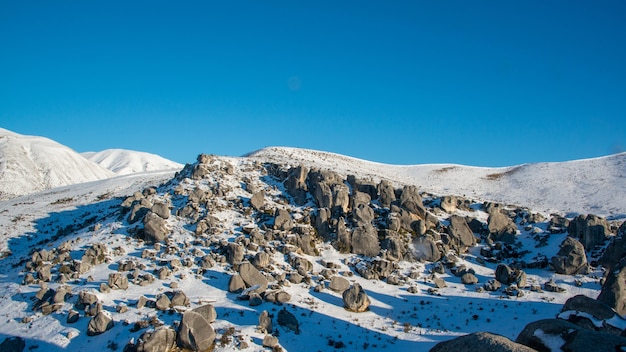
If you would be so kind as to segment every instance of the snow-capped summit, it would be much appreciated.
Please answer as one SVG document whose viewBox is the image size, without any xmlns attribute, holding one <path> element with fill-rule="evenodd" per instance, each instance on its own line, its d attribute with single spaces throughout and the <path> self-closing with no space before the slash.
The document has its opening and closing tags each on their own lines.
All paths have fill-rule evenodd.
<svg viewBox="0 0 626 352">
<path fill-rule="evenodd" d="M 81 153 L 82 156 L 95 163 L 120 175 L 133 174 L 131 173 L 166 170 L 174 170 L 181 169 L 183 165 L 164 158 L 158 155 L 144 152 L 120 149 L 110 149 L 97 152 L 89 152 Z"/>
<path fill-rule="evenodd" d="M 114 173 L 86 159 L 78 153 L 71 149 L 54 141 L 43 137 L 22 135 L 0 128 L 0 200 L 3 200 L 52 188 L 68 185 L 104 179 L 115 176 Z"/>
</svg>

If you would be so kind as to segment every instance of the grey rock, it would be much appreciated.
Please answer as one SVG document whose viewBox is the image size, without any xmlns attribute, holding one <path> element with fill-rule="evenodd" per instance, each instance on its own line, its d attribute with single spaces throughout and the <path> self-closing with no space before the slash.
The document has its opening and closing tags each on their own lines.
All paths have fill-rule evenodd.
<svg viewBox="0 0 626 352">
<path fill-rule="evenodd" d="M 451 238 L 451 243 L 454 249 L 456 249 L 459 254 L 465 252 L 468 248 L 473 246 L 476 242 L 476 240 L 471 229 L 470 229 L 465 218 L 457 215 L 453 215 L 449 217 L 450 225 L 448 228 L 448 232 Z"/>
<path fill-rule="evenodd" d="M 268 334 L 266 334 L 263 339 L 262 342 L 263 347 L 268 347 L 273 349 L 279 345 L 278 338 Z"/>
<path fill-rule="evenodd" d="M 237 243 L 232 243 L 232 242 L 227 244 L 225 248 L 226 258 L 227 262 L 232 265 L 233 264 L 238 263 L 242 261 L 244 257 L 244 247 L 241 245 Z"/>
<path fill-rule="evenodd" d="M 495 279 L 491 279 L 485 283 L 484 286 L 483 286 L 486 291 L 496 291 L 500 289 L 501 288 L 501 284 L 499 280 Z"/>
<path fill-rule="evenodd" d="M 151 208 L 151 211 L 163 219 L 168 219 L 170 216 L 170 209 L 168 204 L 160 202 L 155 202 Z"/>
<path fill-rule="evenodd" d="M 150 208 L 142 204 L 137 202 L 132 206 L 128 217 L 127 220 L 129 224 L 133 224 L 144 218 L 146 214 L 150 211 Z"/>
<path fill-rule="evenodd" d="M 584 246 L 577 240 L 569 236 L 560 244 L 560 249 L 556 256 L 552 257 L 551 263 L 556 272 L 560 274 L 570 275 L 577 274 L 585 274 L 589 270 Z"/>
<path fill-rule="evenodd" d="M 302 166 L 290 169 L 287 179 L 285 182 L 285 184 L 288 194 L 292 196 L 296 204 L 301 206 L 306 203 L 308 188 L 306 181 L 309 173 L 308 169 Z"/>
<path fill-rule="evenodd" d="M 271 333 L 273 329 L 273 326 L 271 318 L 269 315 L 268 311 L 264 310 L 259 316 L 259 319 L 258 330 L 263 333 Z"/>
<path fill-rule="evenodd" d="M 183 291 L 175 291 L 171 299 L 170 306 L 171 307 L 181 306 L 185 306 L 185 307 L 190 305 L 190 301 L 189 299 Z"/>
<path fill-rule="evenodd" d="M 183 315 L 179 328 L 177 336 L 178 347 L 189 349 L 195 351 L 204 351 L 211 347 L 215 339 L 216 333 L 212 327 L 203 316 L 193 311 L 187 310 Z"/>
<path fill-rule="evenodd" d="M 90 321 L 88 325 L 87 335 L 90 336 L 99 335 L 112 328 L 114 324 L 110 313 L 105 311 L 101 311 L 93 317 Z"/>
<path fill-rule="evenodd" d="M 531 348 L 515 342 L 503 336 L 486 332 L 476 332 L 439 343 L 432 348 L 429 352 L 446 352 L 469 351 L 509 352 L 535 352 L 535 350 Z"/>
<path fill-rule="evenodd" d="M 352 235 L 351 243 L 352 247 L 352 253 L 358 254 L 362 254 L 366 256 L 375 257 L 380 251 L 380 246 L 376 229 L 370 224 L 362 224 L 359 228 L 355 229 Z"/>
<path fill-rule="evenodd" d="M 468 272 L 468 273 L 463 274 L 461 277 L 461 282 L 464 284 L 474 284 L 478 283 L 478 281 L 477 277 L 473 274 Z"/>
<path fill-rule="evenodd" d="M 452 196 L 445 196 L 441 198 L 440 206 L 445 212 L 450 214 L 456 211 L 457 209 L 457 203 L 458 201 L 456 197 Z"/>
<path fill-rule="evenodd" d="M 442 256 L 440 251 L 434 239 L 429 235 L 423 235 L 415 238 L 413 242 L 414 247 L 415 251 L 414 255 L 416 259 L 422 261 L 435 262 L 439 260 Z"/>
<path fill-rule="evenodd" d="M 258 306 L 262 304 L 263 303 L 263 299 L 261 297 L 258 293 L 251 293 L 249 296 L 249 301 L 248 301 L 250 306 Z"/>
<path fill-rule="evenodd" d="M 373 209 L 367 204 L 356 204 L 352 210 L 352 217 L 353 221 L 357 224 L 367 224 L 371 223 L 374 219 L 375 215 Z"/>
<path fill-rule="evenodd" d="M 407 251 L 406 246 L 402 239 L 397 236 L 388 236 L 382 241 L 381 246 L 385 251 L 385 259 L 392 261 L 401 261 L 404 259 L 404 255 Z"/>
<path fill-rule="evenodd" d="M 278 312 L 278 315 L 277 320 L 278 324 L 287 328 L 293 331 L 297 334 L 299 334 L 300 330 L 299 329 L 299 323 L 296 317 L 291 313 L 284 308 Z"/>
<path fill-rule="evenodd" d="M 510 244 L 514 243 L 517 232 L 517 227 L 515 223 L 507 216 L 501 212 L 498 207 L 490 212 L 487 224 L 488 229 L 494 240 L 504 242 Z"/>
<path fill-rule="evenodd" d="M 330 281 L 329 286 L 330 289 L 336 292 L 340 292 L 341 293 L 348 289 L 350 286 L 350 282 L 346 279 L 340 276 L 333 276 Z"/>
<path fill-rule="evenodd" d="M 215 307 L 211 304 L 207 304 L 202 306 L 194 308 L 193 311 L 203 316 L 207 322 L 211 323 L 215 321 L 217 317 L 217 313 Z"/>
<path fill-rule="evenodd" d="M 402 193 L 400 197 L 400 203 L 401 207 L 407 210 L 412 213 L 417 215 L 421 218 L 426 218 L 426 210 L 423 204 L 423 201 L 418 191 L 417 187 L 412 185 L 408 185 L 403 188 Z"/>
<path fill-rule="evenodd" d="M 161 310 L 168 310 L 171 306 L 171 300 L 168 296 L 167 294 L 159 294 L 161 295 L 157 296 L 156 303 L 156 309 Z"/>
<path fill-rule="evenodd" d="M 615 310 L 620 315 L 625 318 L 626 314 L 626 269 L 626 258 L 623 258 L 616 266 L 610 270 L 602 287 L 602 289 L 597 299 Z"/>
<path fill-rule="evenodd" d="M 557 347 L 563 351 L 617 351 L 626 345 L 626 338 L 608 333 L 598 331 L 588 330 L 567 321 L 559 319 L 544 319 L 527 324 L 515 341 L 540 351 L 550 351 Z M 553 341 L 563 341 L 564 343 L 560 346 L 555 346 Z M 541 331 L 540 335 L 537 331 Z"/>
<path fill-rule="evenodd" d="M 576 296 L 569 298 L 562 307 L 561 312 L 570 312 L 574 313 L 574 316 L 578 316 L 578 313 L 584 313 L 592 316 L 596 319 L 603 321 L 611 319 L 616 316 L 615 311 L 609 306 L 603 302 L 583 295 L 576 295 Z M 580 317 L 576 319 L 567 319 L 576 324 Z"/>
<path fill-rule="evenodd" d="M 264 208 L 265 200 L 264 202 L 265 192 L 261 190 L 257 192 L 250 198 L 250 204 L 252 208 L 258 211 L 259 211 Z"/>
<path fill-rule="evenodd" d="M 447 287 L 445 280 L 439 277 L 435 277 L 433 280 L 433 282 L 436 288 L 443 288 Z"/>
<path fill-rule="evenodd" d="M 148 212 L 144 218 L 143 222 L 144 224 L 144 240 L 148 243 L 152 243 L 163 242 L 169 234 L 169 229 L 167 228 L 167 224 L 165 220 L 156 214 L 152 212 Z"/>
<path fill-rule="evenodd" d="M 108 277 L 108 285 L 111 289 L 118 290 L 124 290 L 128 289 L 128 280 L 127 276 L 121 273 L 110 273 Z"/>
<path fill-rule="evenodd" d="M 250 263 L 245 262 L 240 265 L 239 270 L 239 274 L 244 282 L 248 288 L 255 286 L 258 286 L 258 288 L 252 292 L 262 293 L 266 290 L 268 285 L 268 281 L 266 277 L 257 269 Z"/>
<path fill-rule="evenodd" d="M 342 293 L 343 298 L 344 306 L 347 310 L 357 312 L 363 312 L 367 310 L 370 304 L 370 301 L 368 296 L 358 283 L 356 283 Z"/>
<path fill-rule="evenodd" d="M 570 221 L 567 230 L 570 235 L 571 236 L 579 240 L 583 245 L 586 250 L 592 250 L 597 245 L 604 244 L 605 240 L 610 236 L 609 224 L 605 219 L 592 214 L 587 215 L 580 215 Z"/>
<path fill-rule="evenodd" d="M 275 230 L 288 231 L 292 229 L 293 227 L 293 222 L 290 214 L 287 210 L 283 209 L 278 209 L 274 220 L 274 227 L 273 227 Z"/>
<path fill-rule="evenodd" d="M 271 258 L 269 254 L 265 252 L 259 252 L 257 253 L 256 253 L 252 260 L 252 263 L 256 268 L 261 269 L 268 267 L 270 263 Z"/>
<path fill-rule="evenodd" d="M 396 201 L 395 191 L 393 186 L 390 182 L 386 180 L 382 180 L 378 186 L 379 202 L 382 207 L 389 208 L 392 202 Z"/>
<path fill-rule="evenodd" d="M 137 349 L 138 352 L 167 352 L 173 349 L 176 343 L 176 331 L 168 326 L 161 326 L 153 330 L 147 331 L 142 334 L 138 340 Z"/>
<path fill-rule="evenodd" d="M 70 310 L 68 313 L 66 321 L 68 324 L 72 324 L 78 321 L 80 316 L 78 312 L 74 310 Z"/>
</svg>

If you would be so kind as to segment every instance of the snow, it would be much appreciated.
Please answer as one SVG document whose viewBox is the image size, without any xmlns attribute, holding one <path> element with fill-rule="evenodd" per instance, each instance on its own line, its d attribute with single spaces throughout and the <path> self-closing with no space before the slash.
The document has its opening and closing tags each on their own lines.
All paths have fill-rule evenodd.
<svg viewBox="0 0 626 352">
<path fill-rule="evenodd" d="M 552 351 L 561 351 L 561 347 L 565 344 L 565 340 L 561 336 L 557 335 L 553 335 L 545 333 L 542 329 L 537 329 L 533 335 L 538 338 L 543 342 L 544 346 L 548 347 Z"/>
<path fill-rule="evenodd" d="M 287 163 L 294 166 L 303 165 L 310 168 L 330 169 L 344 175 L 353 174 L 365 179 L 369 178 L 375 181 L 386 179 L 398 185 L 407 184 L 419 186 L 420 191 L 440 195 L 455 195 L 483 201 L 491 201 L 522 206 L 546 213 L 559 213 L 572 217 L 578 214 L 594 214 L 612 219 L 626 218 L 626 153 L 597 158 L 563 162 L 526 164 L 500 168 L 477 167 L 451 164 L 431 164 L 404 166 L 377 163 L 332 153 L 303 149 L 280 147 L 271 147 L 247 154 L 249 158 L 278 163 Z"/>
<path fill-rule="evenodd" d="M 130 284 L 128 290 L 99 293 L 99 287 L 120 260 L 133 259 L 146 266 L 140 273 L 150 273 L 157 268 L 155 261 L 141 256 L 143 249 L 155 249 L 129 236 L 130 227 L 118 211 L 123 198 L 147 187 L 158 187 L 157 197 L 171 198 L 174 207 L 185 201 L 172 190 L 181 186 L 185 191 L 218 183 L 228 193 L 214 205 L 211 214 L 220 220 L 219 240 L 232 242 L 250 222 L 241 213 L 227 207 L 227 199 L 248 200 L 252 195 L 241 183 L 245 175 L 255 188 L 265 190 L 266 202 L 275 202 L 277 207 L 287 207 L 301 216 L 305 208 L 283 203 L 282 184 L 254 167 L 257 162 L 274 162 L 330 168 L 345 174 L 356 174 L 359 178 L 388 179 L 398 184 L 415 184 L 430 193 L 466 195 L 473 200 L 490 200 L 573 213 L 597 210 L 619 217 L 626 213 L 617 180 L 622 182 L 625 154 L 567 163 L 533 164 L 510 168 L 478 168 L 456 165 L 394 166 L 368 162 L 334 154 L 288 148 L 271 148 L 240 158 L 215 157 L 215 164 L 234 166 L 234 174 L 197 181 L 184 179 L 178 184 L 168 184 L 175 171 L 142 172 L 56 188 L 0 202 L 0 252 L 13 253 L 0 261 L 0 341 L 6 336 L 25 337 L 28 350 L 38 347 L 50 351 L 113 350 L 113 341 L 121 351 L 126 342 L 137 339 L 146 330 L 130 331 L 134 323 L 152 317 L 170 326 L 180 319 L 180 314 L 135 307 L 134 303 L 142 296 L 153 299 L 176 282 L 190 299 L 191 309 L 212 301 L 219 318 L 212 324 L 220 337 L 232 326 L 236 335 L 249 345 L 243 351 L 261 351 L 264 334 L 256 331 L 259 314 L 265 309 L 272 315 L 280 345 L 288 351 L 336 351 L 339 344 L 346 350 L 427 350 L 439 342 L 472 332 L 487 331 L 515 339 L 524 326 L 533 321 L 556 316 L 567 299 L 580 293 L 594 298 L 600 291 L 600 269 L 586 276 L 564 276 L 545 269 L 526 269 L 529 284 L 541 284 L 551 279 L 566 289 L 566 293 L 536 292 L 524 288 L 522 297 L 511 297 L 502 292 L 481 292 L 477 289 L 494 276 L 495 263 L 480 264 L 478 245 L 460 257 L 460 263 L 475 271 L 479 285 L 466 285 L 448 271 L 441 276 L 448 286 L 429 295 L 434 285 L 430 277 L 431 263 L 399 262 L 399 271 L 405 275 L 416 270 L 420 277 L 398 287 L 379 280 L 367 280 L 356 274 L 348 264 L 368 260 L 360 256 L 340 253 L 327 243 L 318 245 L 320 256 L 303 256 L 314 264 L 314 273 L 322 270 L 322 260 L 339 264 L 339 273 L 353 283 L 359 283 L 370 297 L 371 308 L 362 314 L 344 310 L 341 295 L 326 288 L 328 282 L 314 274 L 310 282 L 282 287 L 293 297 L 290 302 L 281 306 L 265 302 L 255 308 L 226 290 L 232 270 L 229 265 L 218 263 L 199 276 L 189 266 L 175 270 L 172 276 L 145 286 Z M 94 267 L 76 282 L 68 282 L 74 296 L 57 312 L 45 316 L 31 309 L 38 285 L 21 285 L 25 273 L 23 264 L 33 250 L 52 248 L 67 240 L 74 241 L 71 257 L 79 260 L 86 248 L 95 243 L 103 243 L 109 248 L 121 247 L 124 254 L 110 255 L 111 261 Z M 128 312 L 112 314 L 115 324 L 111 331 L 92 337 L 85 335 L 89 319 L 82 315 L 76 324 L 67 324 L 65 319 L 78 293 L 82 289 L 94 290 L 107 311 L 113 312 L 118 304 L 128 305 Z M 172 243 L 182 252 L 195 260 L 202 256 L 192 253 L 193 248 L 208 254 L 210 248 L 194 243 L 193 228 L 183 219 L 173 216 L 167 220 L 172 232 Z M 535 248 L 531 232 L 520 228 L 519 241 L 529 252 L 525 258 L 541 255 L 554 256 L 565 234 L 550 235 L 546 247 Z M 300 323 L 299 335 L 278 325 L 275 318 L 281 308 L 295 314 Z M 290 271 L 287 256 L 275 251 L 272 255 L 274 272 L 283 273 Z M 236 348 L 236 340 L 223 344 L 217 341 L 215 351 L 228 351 Z M 158 259 L 166 262 L 179 257 L 160 250 Z M 484 221 L 488 215 L 478 209 L 467 213 Z M 540 338 L 549 340 L 550 346 L 561 346 L 563 342 L 543 334 Z M 607 183 L 598 188 L 594 180 L 592 170 Z M 57 239 L 58 230 L 69 227 L 70 231 Z M 565 177 L 569 180 L 561 189 L 556 181 Z M 542 232 L 548 227 L 545 222 L 534 225 Z M 51 281 L 48 286 L 56 290 L 61 284 Z M 487 178 L 493 174 L 504 174 L 495 180 Z M 418 293 L 408 293 L 410 286 L 416 287 Z M 319 293 L 315 289 L 319 284 L 324 287 Z M 23 324 L 24 317 L 33 321 Z M 543 192 L 543 197 L 531 195 Z"/>
<path fill-rule="evenodd" d="M 112 171 L 119 175 L 123 175 L 140 172 L 167 170 L 178 170 L 182 169 L 183 165 L 164 158 L 158 155 L 144 152 L 135 151 L 120 149 L 109 149 L 98 152 L 88 152 L 80 153 L 87 159 L 102 166 L 103 167 Z"/>
<path fill-rule="evenodd" d="M 56 187 L 108 178 L 116 175 L 110 171 L 88 160 L 69 148 L 49 139 L 41 137 L 20 135 L 0 128 L 0 200 L 7 199 L 18 196 Z"/>
</svg>

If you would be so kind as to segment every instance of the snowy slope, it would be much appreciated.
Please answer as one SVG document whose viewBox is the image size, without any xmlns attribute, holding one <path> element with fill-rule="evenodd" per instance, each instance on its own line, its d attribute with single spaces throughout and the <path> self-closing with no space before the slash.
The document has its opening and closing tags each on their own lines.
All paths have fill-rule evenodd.
<svg viewBox="0 0 626 352">
<path fill-rule="evenodd" d="M 271 161 L 331 168 L 363 178 L 388 178 L 404 184 L 420 180 L 451 183 L 448 187 L 473 186 L 471 177 L 497 179 L 484 181 L 500 182 L 497 176 L 487 176 L 512 169 L 487 169 L 440 165 L 417 167 L 399 167 L 373 163 L 326 153 L 280 148 L 241 158 L 213 157 L 207 177 L 197 180 L 183 176 L 173 179 L 173 171 L 134 174 L 59 188 L 0 202 L 0 257 L 12 253 L 0 261 L 0 291 L 0 341 L 9 336 L 20 336 L 26 340 L 26 350 L 69 351 L 122 350 L 127 342 L 136 340 L 153 325 L 135 329 L 135 323 L 149 321 L 172 326 L 182 318 L 178 310 L 194 308 L 210 302 L 217 310 L 217 320 L 211 324 L 218 334 L 214 351 L 263 351 L 262 342 L 265 334 L 257 331 L 258 317 L 265 309 L 273 317 L 274 333 L 286 351 L 427 350 L 438 342 L 475 331 L 490 331 L 514 339 L 528 322 L 554 317 L 568 298 L 578 294 L 596 298 L 601 286 L 599 268 L 588 275 L 560 275 L 547 269 L 527 269 L 529 285 L 540 285 L 552 279 L 567 292 L 561 293 L 523 289 L 524 296 L 509 296 L 502 291 L 486 292 L 477 289 L 494 276 L 495 263 L 480 261 L 480 244 L 459 257 L 459 264 L 475 270 L 479 285 L 465 285 L 449 271 L 437 276 L 446 281 L 447 286 L 431 294 L 433 263 L 399 261 L 397 272 L 406 281 L 398 285 L 361 277 L 354 268 L 372 259 L 339 252 L 329 243 L 317 243 L 318 256 L 299 254 L 312 263 L 309 281 L 289 284 L 277 278 L 294 273 L 287 254 L 278 250 L 283 244 L 279 237 L 258 246 L 245 246 L 246 259 L 264 251 L 271 256 L 271 266 L 266 274 L 272 286 L 291 294 L 291 300 L 282 306 L 267 302 L 255 307 L 227 289 L 235 268 L 225 262 L 222 244 L 250 240 L 243 228 L 263 229 L 268 225 L 264 213 L 246 212 L 253 190 L 265 190 L 265 203 L 271 208 L 288 208 L 294 215 L 294 219 L 303 219 L 310 209 L 289 204 L 280 180 L 270 177 L 260 164 Z M 30 271 L 25 267 L 35 250 L 58 248 L 63 241 L 71 245 L 69 265 L 79 259 L 95 243 L 104 243 L 108 250 L 107 260 L 66 283 L 56 282 L 61 269 L 58 264 L 50 263 L 54 279 L 46 283 L 21 284 Z M 127 223 L 128 214 L 120 206 L 125 197 L 147 187 L 155 187 L 149 202 L 164 202 L 172 205 L 167 225 L 171 230 L 169 245 L 157 247 L 138 240 L 134 233 L 144 225 Z M 344 309 L 341 294 L 328 289 L 328 280 L 320 274 L 326 269 L 323 261 L 336 263 L 336 273 L 353 283 L 359 283 L 370 297 L 371 305 L 367 312 L 355 313 Z M 94 293 L 114 320 L 114 326 L 102 335 L 89 336 L 85 333 L 90 319 L 82 310 L 76 323 L 67 323 L 68 313 L 75 309 L 79 293 L 84 290 Z M 186 208 L 191 194 L 197 189 L 212 190 L 213 198 L 200 211 L 203 216 L 217 219 L 215 232 L 197 237 L 194 222 L 178 214 Z M 131 282 L 126 290 L 101 291 L 101 287 L 124 260 L 138 261 L 138 273 L 156 275 L 155 281 L 145 286 Z M 547 219 L 528 231 L 519 223 L 519 240 L 529 252 L 525 258 L 530 259 L 539 254 L 552 257 L 567 233 L 546 235 L 547 246 L 535 247 L 534 232 L 547 233 Z M 173 291 L 174 284 L 190 298 L 190 306 L 162 311 L 149 307 L 136 307 L 141 296 L 154 300 L 165 292 Z M 57 291 L 66 286 L 71 292 L 54 312 L 47 315 L 34 308 L 40 284 Z M 283 308 L 295 315 L 300 323 L 298 334 L 277 323 L 277 315 Z M 598 165 L 587 166 L 588 161 L 564 163 L 579 180 L 585 169 L 603 165 L 617 156 L 600 159 Z M 474 202 L 466 214 L 485 221 L 488 215 Z M 158 278 L 157 269 L 169 266 L 174 272 L 163 279 Z M 216 262 L 206 270 L 199 268 L 206 254 Z M 500 178 L 530 171 L 524 170 L 538 164 L 520 167 Z M 564 166 L 548 164 L 545 168 L 563 170 Z M 182 266 L 173 264 L 174 259 L 188 262 Z M 155 257 L 144 256 L 145 251 L 155 253 Z M 437 211 L 443 222 L 447 215 Z M 599 206 L 613 198 L 605 198 Z"/>
<path fill-rule="evenodd" d="M 276 147 L 270 147 L 248 154 L 247 157 L 266 161 L 326 169 L 330 169 L 343 174 L 353 174 L 376 181 L 386 179 L 399 184 L 410 184 L 419 186 L 420 190 L 439 195 L 457 195 L 479 200 L 492 201 L 528 207 L 537 211 L 550 212 L 558 212 L 570 215 L 591 213 L 611 218 L 626 218 L 626 152 L 604 157 L 565 162 L 538 163 L 499 168 L 475 167 L 451 164 L 435 164 L 406 166 L 390 165 L 372 162 L 332 153 L 303 149 Z"/>
<path fill-rule="evenodd" d="M 47 138 L 42 137 L 22 135 L 0 128 L 0 200 L 61 186 L 104 179 L 115 176 L 114 173 L 90 161 L 71 149 Z"/>
<path fill-rule="evenodd" d="M 120 149 L 110 149 L 98 152 L 85 152 L 80 154 L 92 162 L 99 164 L 99 165 L 112 171 L 119 175 L 123 175 L 140 172 L 166 170 L 180 170 L 183 165 L 164 158 L 158 155 L 144 152 Z"/>
</svg>

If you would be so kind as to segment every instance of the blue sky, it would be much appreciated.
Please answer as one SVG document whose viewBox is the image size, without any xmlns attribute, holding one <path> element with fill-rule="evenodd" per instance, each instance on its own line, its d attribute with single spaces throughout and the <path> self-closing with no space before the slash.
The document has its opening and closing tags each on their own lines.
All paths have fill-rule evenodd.
<svg viewBox="0 0 626 352">
<path fill-rule="evenodd" d="M 599 156 L 626 151 L 626 1 L 308 1 L 0 1 L 0 127 L 24 134 L 47 136 L 80 152 L 119 148 L 149 151 L 182 163 L 194 161 L 199 152 L 235 156 L 268 146 L 288 146 L 325 150 L 380 162 L 399 164 L 452 163 L 485 166 L 501 166 L 540 161 L 559 161 Z"/>
</svg>

